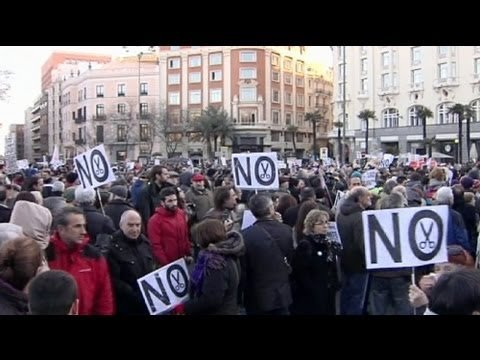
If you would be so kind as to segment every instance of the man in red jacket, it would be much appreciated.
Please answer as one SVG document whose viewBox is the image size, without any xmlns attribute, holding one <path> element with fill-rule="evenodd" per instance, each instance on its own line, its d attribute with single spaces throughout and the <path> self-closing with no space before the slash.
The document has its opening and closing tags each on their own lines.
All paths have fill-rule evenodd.
<svg viewBox="0 0 480 360">
<path fill-rule="evenodd" d="M 53 235 L 50 243 L 46 250 L 46 256 L 51 269 L 63 270 L 71 274 L 75 279 L 77 283 L 79 296 L 79 315 L 114 315 L 114 304 L 111 280 L 108 266 L 106 260 L 98 249 L 89 244 L 89 239 L 86 229 L 86 222 L 84 214 L 80 208 L 72 207 L 65 207 L 61 213 L 57 216 L 57 229 Z"/>
<path fill-rule="evenodd" d="M 189 238 L 189 234 L 186 213 L 177 207 L 177 194 L 174 187 L 168 187 L 161 190 L 159 194 L 160 202 L 160 206 L 156 208 L 156 212 L 150 219 L 147 226 L 148 236 L 151 242 L 155 259 L 162 267 L 185 256 L 187 262 L 191 262 L 191 244 Z"/>
</svg>

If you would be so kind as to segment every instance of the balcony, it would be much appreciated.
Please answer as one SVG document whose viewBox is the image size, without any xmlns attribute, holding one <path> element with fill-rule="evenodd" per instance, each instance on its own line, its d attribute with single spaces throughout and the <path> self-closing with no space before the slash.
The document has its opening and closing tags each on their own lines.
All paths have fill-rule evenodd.
<svg viewBox="0 0 480 360">
<path fill-rule="evenodd" d="M 131 120 L 131 114 L 130 112 L 126 113 L 127 112 L 123 113 L 119 113 L 111 114 L 110 117 L 113 120 L 120 121 Z"/>
<path fill-rule="evenodd" d="M 85 145 L 86 143 L 85 139 L 76 139 L 75 141 L 75 145 Z"/>
<path fill-rule="evenodd" d="M 86 118 L 84 116 L 80 116 L 74 119 L 75 123 L 75 124 L 79 124 L 84 123 L 86 122 Z"/>
<path fill-rule="evenodd" d="M 152 120 L 153 118 L 153 114 L 149 113 L 144 113 L 140 114 L 136 114 L 136 119 L 139 120 Z"/>
<path fill-rule="evenodd" d="M 104 114 L 100 115 L 96 115 L 92 116 L 92 120 L 95 121 L 101 121 L 106 120 L 106 115 Z"/>
<path fill-rule="evenodd" d="M 34 123 L 40 120 L 41 119 L 40 115 L 38 115 L 34 117 L 31 119 L 32 124 L 33 123 Z"/>
<path fill-rule="evenodd" d="M 471 83 L 474 84 L 480 83 L 480 73 L 476 73 L 472 75 L 473 80 L 472 81 Z"/>
<path fill-rule="evenodd" d="M 416 91 L 420 91 L 424 90 L 424 86 L 423 82 L 419 82 L 415 83 L 411 83 L 409 86 L 409 91 L 412 92 Z"/>
<path fill-rule="evenodd" d="M 436 90 L 437 89 L 445 87 L 449 87 L 460 86 L 456 77 L 445 77 L 443 78 L 439 78 L 435 80 L 434 79 L 433 86 Z"/>
<path fill-rule="evenodd" d="M 399 90 L 398 86 L 390 86 L 388 87 L 382 88 L 378 91 L 378 95 L 381 96 L 386 95 L 390 95 L 399 94 Z"/>
<path fill-rule="evenodd" d="M 369 98 L 369 95 L 368 90 L 360 90 L 358 93 L 357 98 L 360 99 L 365 99 Z"/>
</svg>

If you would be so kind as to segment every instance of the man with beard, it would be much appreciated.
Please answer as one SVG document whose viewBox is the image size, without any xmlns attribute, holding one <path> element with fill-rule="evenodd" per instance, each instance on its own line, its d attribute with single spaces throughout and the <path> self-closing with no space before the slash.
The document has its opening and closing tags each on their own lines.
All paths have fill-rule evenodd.
<svg viewBox="0 0 480 360">
<path fill-rule="evenodd" d="M 155 260 L 162 267 L 183 257 L 186 257 L 187 263 L 191 262 L 191 244 L 189 239 L 189 235 L 186 212 L 178 208 L 177 190 L 173 187 L 168 187 L 161 190 L 159 194 L 160 205 L 148 222 L 147 231 L 148 229 L 148 237 L 151 241 Z"/>
</svg>

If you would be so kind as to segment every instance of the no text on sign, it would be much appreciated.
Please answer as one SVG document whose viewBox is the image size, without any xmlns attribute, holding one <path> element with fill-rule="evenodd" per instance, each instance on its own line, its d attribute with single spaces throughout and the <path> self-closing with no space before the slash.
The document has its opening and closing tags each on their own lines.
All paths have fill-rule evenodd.
<svg viewBox="0 0 480 360">
<path fill-rule="evenodd" d="M 277 164 L 278 162 L 276 153 L 250 153 L 246 154 L 232 154 L 234 179 L 235 186 L 242 189 L 278 189 L 279 184 Z"/>
<path fill-rule="evenodd" d="M 115 176 L 111 167 L 107 156 L 106 155 L 103 144 L 102 144 L 90 150 L 75 157 L 74 160 L 75 165 L 81 184 L 84 189 L 97 187 L 106 184 L 115 180 Z"/>
</svg>

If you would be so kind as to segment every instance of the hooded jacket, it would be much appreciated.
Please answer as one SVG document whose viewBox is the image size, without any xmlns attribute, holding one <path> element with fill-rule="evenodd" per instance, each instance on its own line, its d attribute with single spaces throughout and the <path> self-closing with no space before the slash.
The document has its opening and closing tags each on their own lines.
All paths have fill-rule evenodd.
<svg viewBox="0 0 480 360">
<path fill-rule="evenodd" d="M 71 274 L 77 282 L 79 294 L 79 315 L 114 315 L 114 304 L 111 279 L 107 262 L 98 249 L 88 244 L 90 238 L 85 235 L 84 242 L 71 248 L 60 238 L 58 232 L 55 232 L 46 251 L 48 261 L 51 269 L 63 270 Z"/>
<path fill-rule="evenodd" d="M 13 287 L 8 283 L 0 279 L 0 315 L 26 315 L 28 312 L 28 302 L 27 295 L 23 292 Z"/>
</svg>

